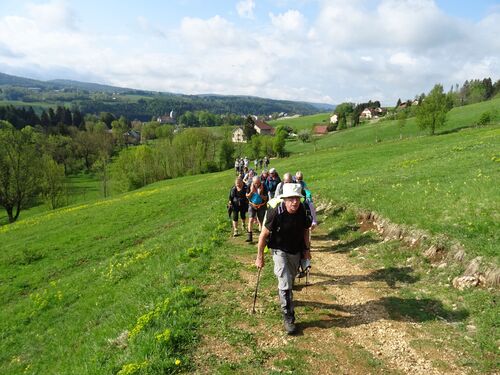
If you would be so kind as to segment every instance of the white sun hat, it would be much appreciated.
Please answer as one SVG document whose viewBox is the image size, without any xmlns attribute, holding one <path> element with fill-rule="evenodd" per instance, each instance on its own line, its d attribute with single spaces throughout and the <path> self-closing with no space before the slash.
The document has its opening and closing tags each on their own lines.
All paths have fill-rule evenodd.
<svg viewBox="0 0 500 375">
<path fill-rule="evenodd" d="M 302 194 L 302 188 L 301 184 L 291 183 L 287 183 L 283 185 L 283 194 L 279 197 L 281 198 L 300 197 L 304 196 Z"/>
</svg>

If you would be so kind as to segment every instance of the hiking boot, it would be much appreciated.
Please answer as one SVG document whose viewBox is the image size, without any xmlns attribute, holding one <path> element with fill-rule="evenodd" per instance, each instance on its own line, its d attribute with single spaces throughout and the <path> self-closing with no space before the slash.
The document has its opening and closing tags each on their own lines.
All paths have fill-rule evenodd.
<svg viewBox="0 0 500 375">
<path fill-rule="evenodd" d="M 288 335 L 292 335 L 296 333 L 297 329 L 296 330 L 296 325 L 292 322 L 285 320 L 284 321 L 284 328 L 285 330 Z"/>
<path fill-rule="evenodd" d="M 250 232 L 247 232 L 247 239 L 244 241 L 247 242 L 251 243 L 253 240 L 253 234 L 250 230 Z"/>
<path fill-rule="evenodd" d="M 238 230 L 236 229 L 234 229 L 233 232 L 233 237 L 237 237 L 239 234 Z"/>
</svg>

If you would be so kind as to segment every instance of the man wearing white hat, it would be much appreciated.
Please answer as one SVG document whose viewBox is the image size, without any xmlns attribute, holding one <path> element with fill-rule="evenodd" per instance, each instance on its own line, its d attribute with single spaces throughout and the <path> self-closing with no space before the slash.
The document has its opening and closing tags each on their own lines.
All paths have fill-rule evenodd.
<svg viewBox="0 0 500 375">
<path fill-rule="evenodd" d="M 301 202 L 302 188 L 300 184 L 288 183 L 283 186 L 282 202 L 273 208 L 269 208 L 258 240 L 258 252 L 255 264 L 259 268 L 264 267 L 264 249 L 267 244 L 272 253 L 274 264 L 274 272 L 278 280 L 278 291 L 284 322 L 285 331 L 289 334 L 294 334 L 296 331 L 292 289 L 297 270 L 302 256 L 307 259 L 311 259 L 310 252 L 309 227 L 311 226 L 311 220 Z"/>
</svg>

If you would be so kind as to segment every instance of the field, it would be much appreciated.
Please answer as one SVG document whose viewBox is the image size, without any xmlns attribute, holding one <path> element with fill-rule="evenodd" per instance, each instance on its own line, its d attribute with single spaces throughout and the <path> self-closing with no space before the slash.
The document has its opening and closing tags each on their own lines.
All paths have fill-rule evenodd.
<svg viewBox="0 0 500 375">
<path fill-rule="evenodd" d="M 290 126 L 298 131 L 306 129 L 310 130 L 314 124 L 321 123 L 328 123 L 331 113 L 320 113 L 315 115 L 303 116 L 292 119 L 277 120 L 269 121 L 269 125 L 276 127 L 281 125 L 286 126 Z"/>
<path fill-rule="evenodd" d="M 289 142 L 291 157 L 270 162 L 280 172 L 302 170 L 317 202 L 333 201 L 332 209 L 321 212 L 321 226 L 313 241 L 313 250 L 322 261 L 312 291 L 298 290 L 303 335 L 291 340 L 270 333 L 281 330 L 275 299 L 275 285 L 269 260 L 264 273 L 258 315 L 248 316 L 255 283 L 253 261 L 255 248 L 244 244 L 241 239 L 229 240 L 229 223 L 225 217 L 225 203 L 234 176 L 232 171 L 173 179 L 107 199 L 97 199 L 99 192 L 97 182 L 81 176 L 74 180 L 75 204 L 56 210 L 32 209 L 15 224 L 0 226 L 0 295 L 3 302 L 0 314 L 0 372 L 8 374 L 33 373 L 80 373 L 147 374 L 184 372 L 223 373 L 308 373 L 343 365 L 357 373 L 398 373 L 395 357 L 378 356 L 367 333 L 387 332 L 387 337 L 406 342 L 416 358 L 426 364 L 419 373 L 432 373 L 433 368 L 445 373 L 493 373 L 498 367 L 498 291 L 482 289 L 459 291 L 449 287 L 451 278 L 462 273 L 469 260 L 480 255 L 485 263 L 499 264 L 500 121 L 483 127 L 472 126 L 484 111 L 499 108 L 499 99 L 453 110 L 440 135 L 428 136 L 416 129 L 412 119 L 408 120 L 402 141 L 395 122 L 382 122 L 331 134 L 317 141 L 315 153 L 312 143 Z M 356 209 L 374 210 L 392 222 L 424 230 L 443 241 L 459 241 L 466 250 L 466 262 L 439 268 L 422 257 L 421 252 L 395 241 L 383 242 L 372 233 L 357 231 Z M 357 295 L 375 299 L 375 304 L 360 300 L 343 301 Z M 309 367 L 307 359 L 313 349 L 317 367 Z M 377 313 L 380 318 L 358 322 Z"/>
</svg>

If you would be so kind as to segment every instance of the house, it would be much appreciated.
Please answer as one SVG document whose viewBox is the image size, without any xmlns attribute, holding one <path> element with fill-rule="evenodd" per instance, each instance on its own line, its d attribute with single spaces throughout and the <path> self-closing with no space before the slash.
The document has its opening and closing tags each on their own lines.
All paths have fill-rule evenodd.
<svg viewBox="0 0 500 375">
<path fill-rule="evenodd" d="M 338 116 L 337 114 L 333 114 L 330 118 L 330 123 L 332 124 L 336 124 L 338 121 Z"/>
<path fill-rule="evenodd" d="M 412 106 L 417 105 L 418 106 L 419 105 L 419 101 L 420 100 L 416 99 L 411 103 Z"/>
<path fill-rule="evenodd" d="M 328 126 L 326 125 L 315 125 L 313 129 L 313 133 L 317 135 L 323 135 L 328 134 Z"/>
<path fill-rule="evenodd" d="M 243 128 L 239 127 L 232 132 L 232 142 L 235 143 L 246 143 L 247 141 L 246 137 L 244 133 Z"/>
<path fill-rule="evenodd" d="M 256 120 L 258 121 L 255 121 L 254 128 L 258 134 L 263 135 L 274 135 L 274 128 L 265 122 L 260 120 Z"/>
<path fill-rule="evenodd" d="M 170 116 L 164 115 L 162 116 L 157 117 L 156 121 L 160 123 L 167 124 L 174 124 L 176 123 L 175 118 Z"/>
<path fill-rule="evenodd" d="M 123 134 L 124 136 L 125 144 L 128 145 L 136 145 L 140 144 L 141 140 L 141 133 L 133 129 L 128 131 Z"/>
<path fill-rule="evenodd" d="M 366 119 L 370 119 L 376 116 L 377 112 L 373 109 L 370 108 L 366 108 L 361 112 L 360 117 L 361 118 Z"/>
</svg>

